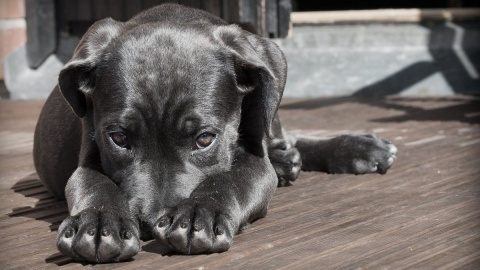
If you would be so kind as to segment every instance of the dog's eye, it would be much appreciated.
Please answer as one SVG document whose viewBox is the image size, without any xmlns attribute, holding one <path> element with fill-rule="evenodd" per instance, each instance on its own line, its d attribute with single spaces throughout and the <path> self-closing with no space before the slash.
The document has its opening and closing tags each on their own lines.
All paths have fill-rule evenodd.
<svg viewBox="0 0 480 270">
<path fill-rule="evenodd" d="M 127 148 L 128 146 L 128 139 L 126 135 L 122 132 L 111 132 L 113 133 L 109 133 L 111 140 L 118 146 L 123 148 Z"/>
<path fill-rule="evenodd" d="M 214 140 L 216 136 L 217 135 L 207 132 L 200 134 L 196 139 L 196 145 L 197 149 L 203 149 L 209 146 Z"/>
</svg>

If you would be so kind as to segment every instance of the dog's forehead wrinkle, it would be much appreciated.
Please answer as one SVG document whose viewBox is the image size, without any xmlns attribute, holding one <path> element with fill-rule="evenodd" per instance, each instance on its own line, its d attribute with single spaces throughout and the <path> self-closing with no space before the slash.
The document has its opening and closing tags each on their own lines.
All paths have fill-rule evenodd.
<svg viewBox="0 0 480 270">
<path fill-rule="evenodd" d="M 218 45 L 211 42 L 211 37 L 205 36 L 198 31 L 181 29 L 173 27 L 162 27 L 152 30 L 134 29 L 135 35 L 117 40 L 117 49 L 112 57 L 108 57 L 110 64 L 119 68 L 113 69 L 118 73 L 116 77 L 123 82 L 123 91 L 128 91 L 134 98 L 143 99 L 143 103 L 157 102 L 156 107 L 164 107 L 162 103 L 175 97 L 180 92 L 186 91 L 191 96 L 197 96 L 198 100 L 215 101 L 219 91 L 227 91 L 224 86 L 231 86 L 234 80 L 230 79 L 229 83 L 225 83 L 225 77 L 233 77 L 234 75 L 230 67 L 232 63 L 225 51 L 219 50 Z M 231 100 L 226 100 L 225 104 L 204 104 L 206 108 L 213 107 L 217 111 L 225 111 L 223 107 L 231 107 Z"/>
<path fill-rule="evenodd" d="M 208 38 L 194 31 L 172 28 L 161 27 L 160 29 L 145 31 L 137 31 L 140 33 L 131 38 L 126 38 L 119 41 L 117 53 L 121 62 L 117 65 L 124 71 L 122 72 L 127 78 L 127 82 L 132 87 L 151 87 L 159 84 L 168 85 L 172 85 L 174 77 L 177 81 L 194 80 L 201 81 L 209 72 L 215 69 L 220 69 L 222 65 L 218 62 L 218 49 L 210 42 Z"/>
<path fill-rule="evenodd" d="M 148 29 L 144 31 L 139 31 L 134 35 L 130 35 L 123 39 L 119 40 L 117 52 L 128 60 L 132 60 L 131 57 L 142 56 L 146 60 L 150 60 L 154 63 L 160 59 L 154 56 L 171 57 L 175 60 L 182 59 L 196 59 L 204 57 L 206 52 L 219 50 L 210 42 L 209 38 L 197 31 L 193 31 L 190 29 L 180 29 L 172 27 L 160 27 L 153 29 Z"/>
<path fill-rule="evenodd" d="M 124 89 L 130 93 L 132 99 L 143 100 L 142 103 L 155 103 L 154 105 L 163 107 L 167 101 L 181 100 L 183 96 L 187 96 L 191 97 L 196 96 L 202 99 L 207 99 L 214 94 L 215 80 L 215 72 L 208 74 L 200 74 L 197 71 L 192 73 L 200 75 L 194 76 L 189 75 L 191 72 L 181 67 L 177 68 L 173 67 L 173 70 L 160 69 L 145 69 L 145 72 L 138 75 L 133 75 L 138 72 L 121 72 L 127 75 L 120 75 L 125 82 Z"/>
</svg>

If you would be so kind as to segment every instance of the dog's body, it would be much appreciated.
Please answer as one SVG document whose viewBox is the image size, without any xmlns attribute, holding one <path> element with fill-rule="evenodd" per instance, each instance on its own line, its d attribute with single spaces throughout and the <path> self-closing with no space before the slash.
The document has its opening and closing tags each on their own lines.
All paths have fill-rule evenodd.
<svg viewBox="0 0 480 270">
<path fill-rule="evenodd" d="M 246 224 L 264 216 L 269 202 L 277 185 L 286 185 L 297 178 L 300 168 L 335 173 L 385 173 L 395 158 L 396 148 L 386 140 L 370 135 L 347 135 L 327 140 L 304 138 L 287 138 L 276 115 L 286 80 L 286 62 L 282 53 L 274 43 L 233 26 L 205 12 L 175 5 L 162 5 L 144 12 L 125 23 L 105 19 L 94 24 L 80 41 L 72 59 L 60 73 L 59 82 L 44 106 L 35 133 L 34 156 L 37 172 L 48 189 L 60 199 L 66 198 L 71 215 L 59 227 L 57 245 L 61 252 L 78 260 L 104 262 L 128 259 L 138 252 L 141 238 L 154 238 L 171 248 L 183 253 L 221 252 L 229 248 L 236 233 Z"/>
</svg>

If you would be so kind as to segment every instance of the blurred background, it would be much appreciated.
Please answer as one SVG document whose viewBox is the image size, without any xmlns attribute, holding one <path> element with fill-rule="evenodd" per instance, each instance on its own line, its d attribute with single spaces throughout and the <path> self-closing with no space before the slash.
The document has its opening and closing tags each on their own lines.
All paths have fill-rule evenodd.
<svg viewBox="0 0 480 270">
<path fill-rule="evenodd" d="M 230 23 L 237 23 L 247 30 L 275 40 L 286 54 L 289 65 L 289 74 L 284 96 L 289 97 L 360 96 L 417 95 L 439 96 L 457 94 L 480 95 L 480 0 L 393 0 L 389 1 L 359 0 L 316 1 L 308 0 L 186 0 L 171 1 L 145 0 L 0 0 L 0 98 L 5 99 L 45 99 L 55 85 L 59 71 L 70 58 L 79 39 L 93 22 L 108 16 L 123 22 L 141 11 L 164 2 L 174 2 L 206 10 L 223 18 Z"/>
</svg>

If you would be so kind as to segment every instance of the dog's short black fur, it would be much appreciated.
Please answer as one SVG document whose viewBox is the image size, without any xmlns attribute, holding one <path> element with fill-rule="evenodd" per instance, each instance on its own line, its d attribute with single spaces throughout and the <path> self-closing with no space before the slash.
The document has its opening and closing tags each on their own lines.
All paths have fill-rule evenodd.
<svg viewBox="0 0 480 270">
<path fill-rule="evenodd" d="M 286 80 L 287 65 L 283 54 L 273 42 L 247 32 L 203 11 L 167 4 L 147 10 L 125 23 L 104 19 L 94 24 L 82 38 L 71 59 L 60 73 L 58 84 L 44 106 L 35 133 L 34 158 L 37 171 L 44 184 L 57 198 L 67 200 L 70 214 L 59 227 L 57 245 L 61 252 L 79 261 L 104 262 L 125 260 L 135 255 L 140 250 L 140 239 L 154 238 L 176 251 L 189 254 L 226 251 L 232 244 L 234 235 L 245 225 L 266 215 L 268 203 L 278 185 L 287 185 L 297 178 L 300 168 L 335 173 L 385 173 L 395 159 L 396 148 L 388 141 L 372 135 L 347 135 L 329 139 L 287 137 L 276 115 Z"/>
</svg>

